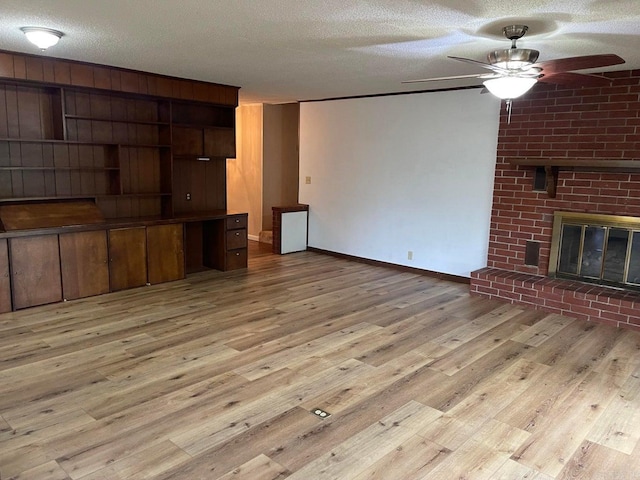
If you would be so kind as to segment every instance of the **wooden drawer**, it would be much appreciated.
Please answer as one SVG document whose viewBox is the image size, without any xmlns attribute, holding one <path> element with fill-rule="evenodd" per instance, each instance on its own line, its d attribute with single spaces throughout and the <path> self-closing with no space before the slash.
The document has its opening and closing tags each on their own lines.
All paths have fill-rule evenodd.
<svg viewBox="0 0 640 480">
<path fill-rule="evenodd" d="M 247 229 L 239 229 L 237 230 L 230 230 L 226 232 L 226 250 L 230 250 L 247 247 Z"/>
<path fill-rule="evenodd" d="M 227 251 L 226 256 L 226 270 L 232 270 L 244 268 L 247 268 L 247 249 L 245 248 L 243 249 L 231 250 Z"/>
<path fill-rule="evenodd" d="M 227 217 L 226 222 L 226 228 L 227 230 L 243 228 L 246 229 L 247 227 L 247 215 L 242 215 L 240 216 L 235 216 Z"/>
</svg>

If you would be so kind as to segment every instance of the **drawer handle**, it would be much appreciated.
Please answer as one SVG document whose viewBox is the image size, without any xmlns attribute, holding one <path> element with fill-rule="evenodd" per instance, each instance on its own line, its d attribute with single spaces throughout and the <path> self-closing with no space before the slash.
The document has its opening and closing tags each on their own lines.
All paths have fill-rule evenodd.
<svg viewBox="0 0 640 480">
<path fill-rule="evenodd" d="M 238 236 L 241 234 L 238 232 L 236 232 L 235 235 Z"/>
<path fill-rule="evenodd" d="M 240 256 L 240 253 L 238 252 L 237 251 L 235 255 L 237 256 Z"/>
<path fill-rule="evenodd" d="M 240 223 L 240 220 L 239 219 L 235 219 L 235 223 Z"/>
</svg>

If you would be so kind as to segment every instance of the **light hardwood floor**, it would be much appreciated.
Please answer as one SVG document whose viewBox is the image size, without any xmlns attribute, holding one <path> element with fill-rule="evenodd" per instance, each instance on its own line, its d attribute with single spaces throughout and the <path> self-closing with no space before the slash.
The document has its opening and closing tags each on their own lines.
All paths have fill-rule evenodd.
<svg viewBox="0 0 640 480">
<path fill-rule="evenodd" d="M 308 252 L 279 256 L 261 254 L 252 243 L 248 271 L 197 273 L 186 280 L 0 315 L 0 477 L 35 480 L 194 479 L 398 479 L 640 479 L 640 334 L 469 296 L 467 286 Z M 310 412 L 318 407 L 332 414 L 324 420 Z"/>
</svg>

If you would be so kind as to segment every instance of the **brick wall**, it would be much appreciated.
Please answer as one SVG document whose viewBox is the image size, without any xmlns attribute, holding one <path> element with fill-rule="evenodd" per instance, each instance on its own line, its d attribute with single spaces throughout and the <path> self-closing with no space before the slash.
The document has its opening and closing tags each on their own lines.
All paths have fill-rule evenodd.
<svg viewBox="0 0 640 480">
<path fill-rule="evenodd" d="M 488 260 L 488 271 L 515 272 L 530 275 L 533 282 L 547 275 L 554 210 L 596 213 L 640 216 L 640 173 L 602 171 L 598 172 L 559 170 L 556 198 L 549 198 L 546 192 L 533 191 L 533 167 L 511 166 L 509 159 L 536 158 L 592 159 L 607 160 L 640 160 L 640 70 L 616 72 L 605 74 L 614 80 L 611 86 L 595 88 L 569 88 L 539 83 L 525 96 L 514 100 L 511 123 L 507 124 L 506 111 L 501 112 Z M 527 241 L 540 242 L 540 261 L 537 267 L 524 265 L 525 247 Z M 484 293 L 518 303 L 521 299 L 511 286 L 499 289 L 498 293 Z M 532 303 L 551 311 L 560 311 L 548 305 L 536 295 L 522 303 Z M 472 275 L 472 292 L 480 294 L 487 284 L 479 285 L 480 274 Z M 602 313 L 607 309 L 600 309 L 580 318 L 604 320 Z M 619 317 L 618 323 L 634 323 L 635 316 L 630 319 Z M 640 309 L 640 300 L 636 306 Z"/>
</svg>

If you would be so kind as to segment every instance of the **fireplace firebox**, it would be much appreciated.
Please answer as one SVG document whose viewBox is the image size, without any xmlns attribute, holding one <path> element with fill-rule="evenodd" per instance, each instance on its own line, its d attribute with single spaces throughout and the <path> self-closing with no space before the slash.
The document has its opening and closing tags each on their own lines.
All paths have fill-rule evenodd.
<svg viewBox="0 0 640 480">
<path fill-rule="evenodd" d="M 575 279 L 588 282 L 623 288 L 640 289 L 640 218 L 610 215 L 577 213 L 573 212 L 555 212 L 549 267 L 549 275 L 553 277 Z"/>
</svg>

